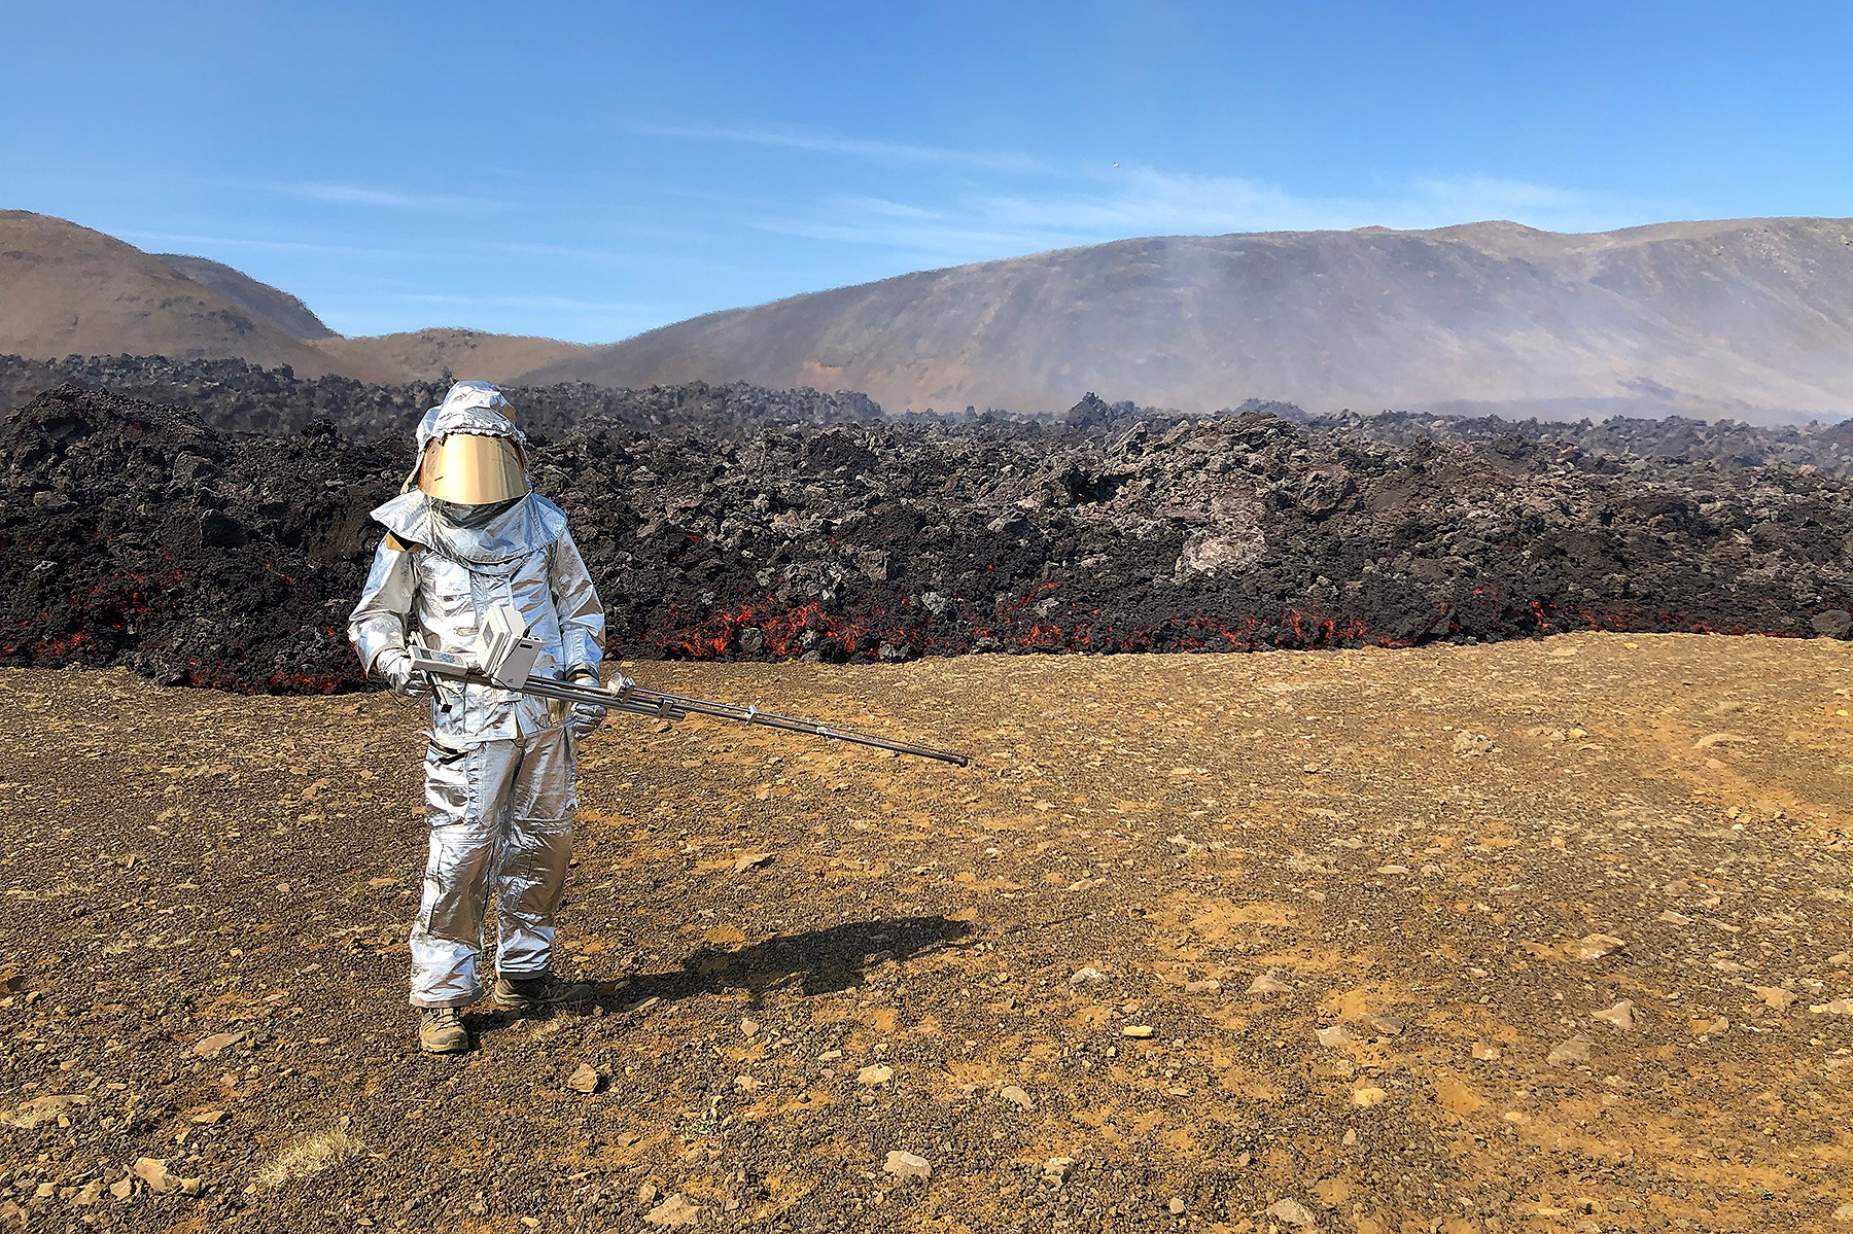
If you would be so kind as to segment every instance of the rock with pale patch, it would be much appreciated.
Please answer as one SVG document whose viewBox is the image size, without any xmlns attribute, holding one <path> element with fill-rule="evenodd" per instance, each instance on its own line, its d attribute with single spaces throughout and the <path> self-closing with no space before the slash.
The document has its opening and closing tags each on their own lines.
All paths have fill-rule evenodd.
<svg viewBox="0 0 1853 1234">
<path fill-rule="evenodd" d="M 1779 1013 L 1786 1013 L 1798 999 L 1798 994 L 1779 987 L 1751 986 L 1752 990 L 1767 1007 Z"/>
<path fill-rule="evenodd" d="M 698 1222 L 700 1209 L 678 1192 L 669 1196 L 644 1215 L 644 1222 L 662 1228 L 677 1228 L 693 1226 Z"/>
<path fill-rule="evenodd" d="M 1622 1031 L 1631 1031 L 1635 1026 L 1636 1018 L 1634 1005 L 1631 1000 L 1623 999 L 1611 1007 L 1591 1013 L 1592 1018 L 1608 1023 Z"/>
<path fill-rule="evenodd" d="M 1811 1005 L 1809 1010 L 1813 1014 L 1844 1016 L 1853 1016 L 1853 998 L 1841 997 L 1822 1004 Z"/>
<path fill-rule="evenodd" d="M 1479 1061 L 1496 1061 L 1502 1057 L 1501 1049 L 1488 1043 L 1476 1041 L 1471 1048 L 1472 1057 Z"/>
<path fill-rule="evenodd" d="M 1248 986 L 1248 993 L 1265 998 L 1270 996 L 1284 994 L 1292 992 L 1292 987 L 1275 976 L 1271 970 L 1254 978 Z"/>
<path fill-rule="evenodd" d="M 1064 1156 L 1054 1156 L 1046 1160 L 1043 1165 L 1042 1174 L 1044 1180 L 1059 1184 L 1065 1180 L 1075 1164 L 1074 1158 Z"/>
<path fill-rule="evenodd" d="M 1320 1046 L 1331 1049 L 1337 1049 L 1357 1042 L 1357 1036 L 1344 1024 L 1338 1024 L 1314 1030 L 1315 1036 Z"/>
<path fill-rule="evenodd" d="M 1591 1042 L 1579 1033 L 1560 1043 L 1551 1050 L 1547 1056 L 1547 1064 L 1554 1066 L 1571 1066 L 1589 1062 L 1591 1055 Z"/>
<path fill-rule="evenodd" d="M 137 1159 L 132 1168 L 132 1173 L 144 1183 L 153 1194 L 163 1194 L 178 1189 L 181 1181 L 169 1172 L 164 1160 L 143 1157 Z"/>
<path fill-rule="evenodd" d="M 1155 1030 L 1151 1025 L 1136 1024 L 1124 1026 L 1120 1031 L 1123 1037 L 1135 1039 L 1148 1039 L 1154 1036 Z"/>
<path fill-rule="evenodd" d="M 772 861 L 773 854 L 766 852 L 751 852 L 739 854 L 735 859 L 733 866 L 733 872 L 739 874 Z"/>
<path fill-rule="evenodd" d="M 580 1063 L 566 1078 L 566 1086 L 573 1091 L 588 1095 L 597 1092 L 603 1080 L 601 1073 L 589 1063 Z"/>
<path fill-rule="evenodd" d="M 70 1111 L 89 1103 L 90 1098 L 80 1094 L 41 1095 L 27 1100 L 0 1117 L 0 1122 L 12 1127 L 29 1130 L 44 1123 L 56 1121 L 67 1116 Z"/>
<path fill-rule="evenodd" d="M 1091 966 L 1084 966 L 1071 974 L 1068 982 L 1072 985 L 1097 984 L 1106 980 L 1106 974 L 1100 970 Z"/>
<path fill-rule="evenodd" d="M 214 1057 L 225 1049 L 241 1040 L 245 1034 L 241 1032 L 220 1032 L 203 1038 L 194 1044 L 192 1051 L 196 1056 L 208 1058 Z"/>
<path fill-rule="evenodd" d="M 1034 1101 L 1024 1089 L 1015 1085 L 1010 1085 L 1000 1089 L 999 1097 L 1026 1112 L 1034 1111 Z"/>
<path fill-rule="evenodd" d="M 1374 1085 L 1365 1085 L 1352 1090 L 1351 1097 L 1352 1104 L 1359 1108 L 1370 1108 L 1382 1103 L 1388 1097 L 1385 1090 Z"/>
<path fill-rule="evenodd" d="M 914 1153 L 896 1150 L 888 1153 L 884 1165 L 885 1172 L 904 1181 L 924 1181 L 930 1178 L 932 1173 L 932 1166 L 926 1159 Z"/>
<path fill-rule="evenodd" d="M 885 1064 L 870 1064 L 860 1069 L 857 1076 L 858 1084 L 869 1087 L 874 1087 L 886 1084 L 892 1079 L 893 1071 L 891 1067 Z"/>
<path fill-rule="evenodd" d="M 1299 1228 L 1313 1228 L 1318 1222 L 1312 1211 L 1299 1201 L 1290 1197 L 1277 1200 L 1266 1209 L 1267 1215 L 1283 1223 Z"/>
<path fill-rule="evenodd" d="M 1623 940 L 1612 935 L 1600 933 L 1593 933 L 1565 945 L 1565 953 L 1572 958 L 1584 962 L 1593 962 L 1604 958 L 1624 948 L 1626 944 Z"/>
</svg>

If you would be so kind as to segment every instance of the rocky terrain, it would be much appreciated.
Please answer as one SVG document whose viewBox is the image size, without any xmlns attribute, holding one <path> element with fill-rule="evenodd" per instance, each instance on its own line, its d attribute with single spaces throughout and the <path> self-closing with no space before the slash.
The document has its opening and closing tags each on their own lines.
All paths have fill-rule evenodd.
<svg viewBox="0 0 1853 1234">
<path fill-rule="evenodd" d="M 0 671 L 0 1228 L 40 1231 L 823 1231 L 1563 1234 L 1844 1230 L 1853 1218 L 1853 761 L 1853 647 L 1828 641 L 1578 634 L 1495 646 L 1231 656 L 972 658 L 889 665 L 654 664 L 637 670 L 648 684 L 797 711 L 969 751 L 963 771 L 736 725 L 613 720 L 583 747 L 575 864 L 562 923 L 566 967 L 593 987 L 587 1007 L 534 1021 L 473 1009 L 477 1051 L 456 1060 L 417 1056 L 405 997 L 406 943 L 424 849 L 414 708 L 384 695 L 287 699 L 161 688 L 126 672 Z"/>
<path fill-rule="evenodd" d="M 1831 466 L 1633 453 L 1518 431 L 1483 441 L 1415 436 L 1405 445 L 1345 426 L 1307 426 L 1268 412 L 1147 421 L 1092 403 L 1063 423 L 882 421 L 864 400 L 694 386 L 613 395 L 614 415 L 556 435 L 536 426 L 534 483 L 565 505 L 610 613 L 610 653 L 625 658 L 892 660 L 962 652 L 1237 650 L 1487 641 L 1579 630 L 1704 630 L 1846 637 L 1853 622 L 1853 496 Z M 159 680 L 250 689 L 334 690 L 358 683 L 343 627 L 377 538 L 366 512 L 396 491 L 411 463 L 405 430 L 433 389 L 382 388 L 351 413 L 367 430 L 351 436 L 323 417 L 294 432 L 224 432 L 180 411 L 69 384 L 45 393 L 0 424 L 0 663 L 128 665 Z M 694 408 L 682 429 L 654 432 L 635 426 L 646 408 Z M 548 424 L 545 399 L 520 391 L 524 423 Z"/>
</svg>

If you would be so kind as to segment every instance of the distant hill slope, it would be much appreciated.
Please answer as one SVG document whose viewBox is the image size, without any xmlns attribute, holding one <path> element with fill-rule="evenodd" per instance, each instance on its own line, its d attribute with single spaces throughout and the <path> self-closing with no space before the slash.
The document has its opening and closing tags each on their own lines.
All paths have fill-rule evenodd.
<svg viewBox="0 0 1853 1234">
<path fill-rule="evenodd" d="M 333 370 L 329 357 L 206 284 L 185 275 L 158 258 L 100 232 L 48 216 L 21 211 L 0 211 L 0 351 L 47 359 L 72 354 L 134 353 L 190 357 L 239 357 L 268 366 L 289 365 L 303 375 L 319 375 Z M 352 375 L 374 380 L 386 376 L 369 367 Z"/>
<path fill-rule="evenodd" d="M 1189 411 L 1232 406 L 1252 397 L 1287 400 L 1312 410 L 1401 408 L 1559 417 L 1678 414 L 1768 422 L 1853 413 L 1853 220 L 1792 218 L 1676 223 L 1570 236 L 1495 221 L 1427 231 L 1300 232 L 1136 239 L 915 274 L 706 315 L 600 347 L 450 328 L 350 339 L 334 334 L 297 298 L 220 263 L 186 256 L 156 257 L 103 234 L 50 216 L 0 210 L 0 352 L 55 359 L 71 353 L 225 357 L 388 383 L 467 375 L 523 385 L 576 380 L 617 388 L 701 381 L 865 391 L 889 408 L 996 406 L 1022 411 L 1065 409 L 1086 391 Z"/>
<path fill-rule="evenodd" d="M 590 348 L 547 338 L 495 334 L 460 328 L 438 328 L 377 336 L 329 337 L 318 344 L 338 367 L 348 365 L 388 369 L 400 375 L 398 380 L 415 381 L 436 380 L 445 373 L 497 382 L 512 382 L 521 374 L 543 366 L 567 361 Z"/>
<path fill-rule="evenodd" d="M 526 381 L 577 380 L 620 386 L 702 379 L 863 390 L 888 406 L 1062 408 L 1088 388 L 1189 411 L 1225 406 L 1250 396 L 1288 399 L 1313 409 L 1407 407 L 1555 414 L 1605 411 L 1772 419 L 1853 410 L 1853 220 L 1772 219 L 1669 224 L 1587 235 L 1560 235 L 1500 222 L 1414 232 L 1379 229 L 1138 239 L 916 274 L 698 317 L 566 359 L 525 375 Z"/>
<path fill-rule="evenodd" d="M 298 297 L 261 282 L 230 266 L 203 257 L 165 253 L 154 255 L 174 270 L 217 293 L 258 320 L 266 322 L 295 339 L 313 340 L 337 337 Z"/>
</svg>

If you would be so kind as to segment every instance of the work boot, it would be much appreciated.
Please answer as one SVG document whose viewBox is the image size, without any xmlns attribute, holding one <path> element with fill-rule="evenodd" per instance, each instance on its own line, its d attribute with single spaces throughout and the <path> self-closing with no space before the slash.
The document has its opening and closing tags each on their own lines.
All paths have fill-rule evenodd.
<svg viewBox="0 0 1853 1234">
<path fill-rule="evenodd" d="M 447 1054 L 467 1051 L 469 1047 L 469 1035 L 458 1010 L 453 1007 L 425 1008 L 422 1013 L 418 1035 L 419 1046 L 423 1052 L 433 1054 Z"/>
<path fill-rule="evenodd" d="M 590 998 L 591 990 L 583 984 L 561 980 L 548 971 L 531 976 L 498 974 L 493 991 L 493 998 L 498 1007 L 515 1011 L 534 1011 L 556 1006 L 581 1003 Z"/>
</svg>

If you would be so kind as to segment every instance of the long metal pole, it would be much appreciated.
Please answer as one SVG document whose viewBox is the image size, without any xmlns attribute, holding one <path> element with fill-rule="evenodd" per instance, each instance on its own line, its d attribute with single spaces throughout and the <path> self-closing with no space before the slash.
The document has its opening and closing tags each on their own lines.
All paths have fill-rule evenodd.
<svg viewBox="0 0 1853 1234">
<path fill-rule="evenodd" d="M 619 691 L 553 679 L 535 677 L 514 689 L 540 697 L 595 705 L 634 714 L 674 720 L 696 714 L 818 736 L 944 762 L 963 767 L 970 763 L 966 755 L 898 741 L 746 706 L 711 701 L 665 693 L 638 686 Z M 460 677 L 472 684 L 507 689 L 474 669 Z M 444 676 L 459 678 L 455 672 L 442 672 Z"/>
</svg>

